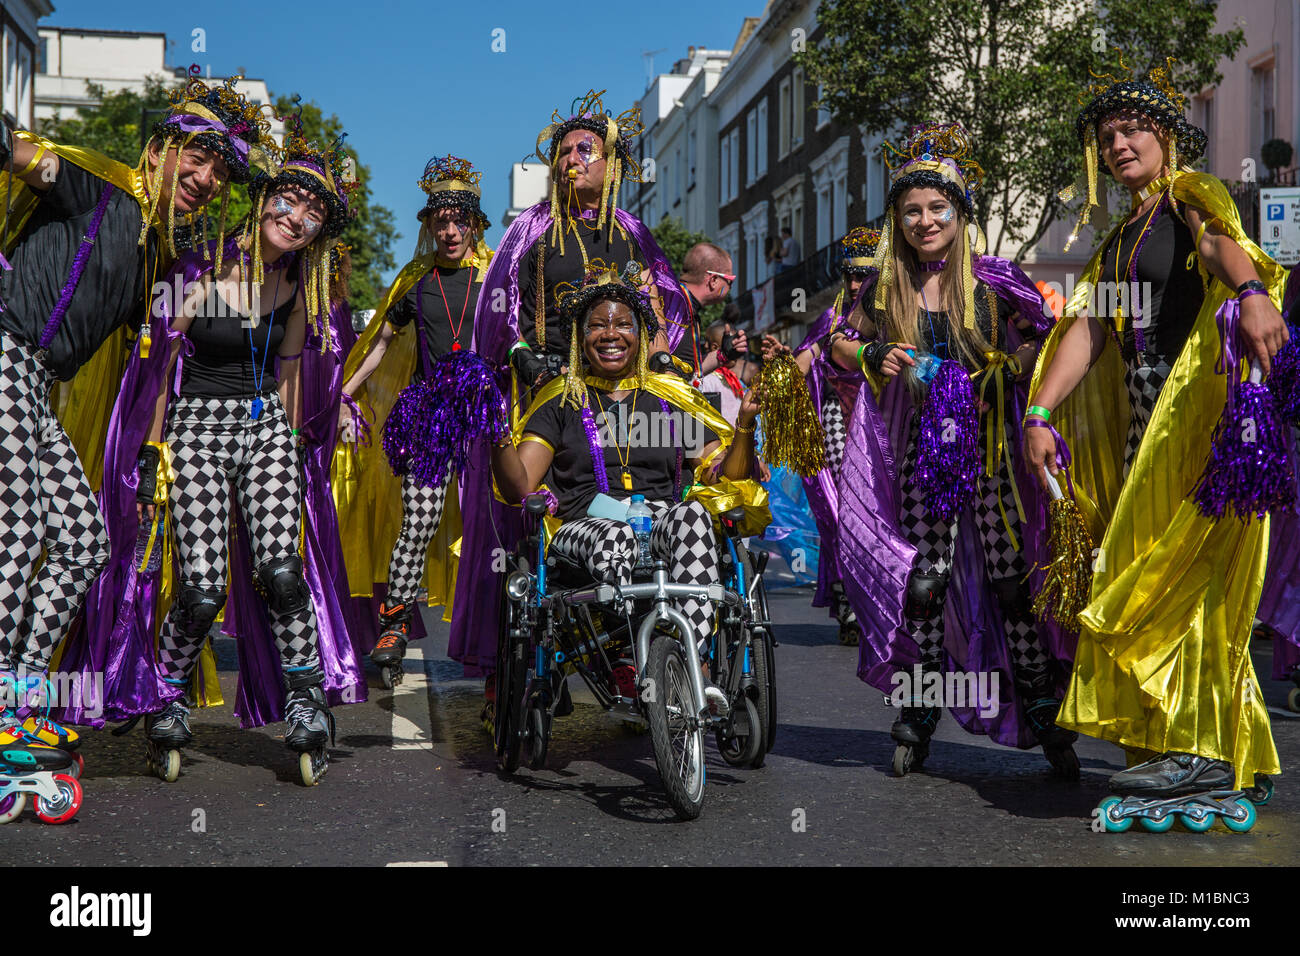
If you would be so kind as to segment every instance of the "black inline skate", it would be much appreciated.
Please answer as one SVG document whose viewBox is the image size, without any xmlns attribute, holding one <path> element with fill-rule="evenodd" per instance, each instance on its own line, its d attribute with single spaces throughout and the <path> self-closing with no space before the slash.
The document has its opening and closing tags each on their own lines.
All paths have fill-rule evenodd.
<svg viewBox="0 0 1300 956">
<path fill-rule="evenodd" d="M 898 745 L 894 753 L 893 764 L 895 775 L 901 777 L 913 770 L 921 770 L 929 752 L 929 744 L 940 715 L 940 708 L 934 707 L 903 706 L 900 715 L 891 728 L 891 736 Z"/>
<path fill-rule="evenodd" d="M 323 677 L 320 671 L 314 667 L 307 670 L 286 672 L 289 689 L 285 705 L 285 719 L 288 725 L 285 736 L 285 744 L 299 755 L 299 770 L 304 786 L 315 786 L 328 769 L 328 744 L 335 740 L 335 720 L 329 709 L 322 685 Z"/>
<path fill-rule="evenodd" d="M 408 604 L 400 604 L 390 607 L 386 604 L 379 604 L 379 640 L 370 654 L 370 659 L 379 670 L 379 678 L 386 688 L 392 689 L 402 682 L 402 661 L 406 656 L 406 645 L 411 639 L 411 620 L 415 615 L 415 610 Z"/>
<path fill-rule="evenodd" d="M 190 708 L 183 697 L 169 703 L 160 713 L 145 716 L 145 729 L 148 768 L 166 782 L 171 783 L 178 779 L 181 766 L 181 750 L 192 742 L 193 737 L 189 725 Z"/>
<path fill-rule="evenodd" d="M 1291 672 L 1290 678 L 1296 686 L 1290 689 L 1287 697 L 1286 706 L 1290 711 L 1300 713 L 1300 665 Z"/>
<path fill-rule="evenodd" d="M 1055 722 L 1059 710 L 1060 700 L 1050 696 L 1030 697 L 1025 707 L 1026 720 L 1042 747 L 1044 755 L 1056 775 L 1066 780 L 1077 781 L 1080 777 L 1080 764 L 1072 746 L 1078 737 L 1076 732 L 1059 727 Z"/>
<path fill-rule="evenodd" d="M 1137 820 L 1144 829 L 1157 833 L 1169 831 L 1177 821 L 1192 832 L 1205 832 L 1213 827 L 1216 817 L 1221 817 L 1226 827 L 1235 832 L 1245 832 L 1253 827 L 1257 816 L 1254 802 L 1241 789 L 1233 789 L 1234 770 L 1227 761 L 1205 758 L 1189 753 L 1167 752 L 1111 777 L 1110 790 L 1119 795 L 1106 798 L 1094 812 L 1109 832 L 1125 832 Z"/>
</svg>

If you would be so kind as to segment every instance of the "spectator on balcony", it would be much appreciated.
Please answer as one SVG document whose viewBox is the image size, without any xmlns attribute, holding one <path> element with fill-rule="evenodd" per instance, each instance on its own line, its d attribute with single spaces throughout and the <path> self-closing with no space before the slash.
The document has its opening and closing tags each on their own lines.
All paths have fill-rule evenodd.
<svg viewBox="0 0 1300 956">
<path fill-rule="evenodd" d="M 792 230 L 788 225 L 781 229 L 781 258 L 779 271 L 791 268 L 798 264 L 801 259 L 801 248 L 799 242 L 793 238 Z"/>
</svg>

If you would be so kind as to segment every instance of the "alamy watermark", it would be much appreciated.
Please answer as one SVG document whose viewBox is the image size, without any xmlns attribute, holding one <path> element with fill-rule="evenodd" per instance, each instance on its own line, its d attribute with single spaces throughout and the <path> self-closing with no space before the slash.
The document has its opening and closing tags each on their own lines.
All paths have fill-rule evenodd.
<svg viewBox="0 0 1300 956">
<path fill-rule="evenodd" d="M 104 703 L 103 675 L 100 671 L 87 674 L 51 673 L 47 679 L 45 673 L 29 672 L 21 666 L 14 674 L 15 680 L 0 680 L 0 707 L 13 710 L 23 707 L 44 711 L 51 709 L 77 707 L 88 718 L 103 717 Z"/>
<path fill-rule="evenodd" d="M 924 671 L 919 663 L 910 671 L 897 671 L 891 677 L 892 691 L 887 700 L 893 707 L 912 706 L 975 709 L 982 718 L 996 717 L 1000 709 L 999 687 L 1000 681 L 998 672 L 981 672 L 956 671 L 945 673 L 937 671 Z"/>
</svg>

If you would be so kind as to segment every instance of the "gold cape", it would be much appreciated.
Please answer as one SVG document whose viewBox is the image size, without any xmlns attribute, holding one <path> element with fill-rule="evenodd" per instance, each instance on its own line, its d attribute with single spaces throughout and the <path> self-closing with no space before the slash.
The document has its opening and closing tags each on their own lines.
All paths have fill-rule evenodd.
<svg viewBox="0 0 1300 956">
<path fill-rule="evenodd" d="M 1212 520 L 1202 517 L 1190 496 L 1208 457 L 1211 436 L 1226 401 L 1227 381 L 1214 371 L 1221 345 L 1214 314 L 1234 292 L 1199 266 L 1208 290 L 1194 326 L 1163 387 L 1126 481 L 1123 477 L 1123 451 L 1131 413 L 1121 356 L 1110 335 L 1096 364 L 1052 416 L 1074 457 L 1071 473 L 1078 502 L 1098 542 L 1090 602 L 1081 615 L 1081 630 L 1070 685 L 1056 721 L 1062 726 L 1139 750 L 1188 752 L 1232 763 L 1238 786 L 1249 786 L 1256 773 L 1278 773 L 1279 764 L 1266 709 L 1248 652 L 1252 624 L 1263 586 L 1269 538 L 1269 521 Z M 1249 256 L 1278 306 L 1286 273 L 1243 233 L 1235 205 L 1216 177 L 1179 171 L 1171 184 L 1174 197 L 1206 212 Z M 1086 305 L 1091 285 L 1098 281 L 1103 244 L 1087 265 L 1081 284 L 1048 338 L 1033 378 L 1031 396 L 1035 394 L 1061 340 Z"/>
<path fill-rule="evenodd" d="M 131 352 L 131 332 L 125 325 L 114 332 L 69 382 L 56 382 L 51 398 L 51 407 L 63 426 L 80 460 L 92 490 L 98 492 L 102 478 L 103 451 L 116 392 Z M 134 196 L 143 213 L 149 206 L 141 172 L 89 149 L 60 145 L 28 131 L 15 131 L 16 137 L 39 146 Z M 2 241 L 5 252 L 12 250 L 23 228 L 40 201 L 40 194 L 6 172 L 0 172 L 0 196 L 10 196 L 9 228 Z M 154 266 L 155 279 L 160 280 L 168 263 L 160 259 Z M 154 229 L 165 228 L 155 215 Z"/>
<path fill-rule="evenodd" d="M 399 393 L 409 385 L 416 366 L 418 337 L 412 323 L 396 330 L 379 365 L 352 396 L 371 422 L 371 444 L 337 442 L 331 462 L 331 476 L 350 591 L 354 597 L 372 597 L 375 583 L 387 583 L 392 555 L 402 524 L 401 479 L 393 474 L 382 448 L 381 429 Z M 428 551 L 423 581 L 429 606 L 444 604 L 444 621 L 451 618 L 461 526 L 459 499 L 454 487 L 449 491 L 439 525 Z M 348 354 L 342 381 L 350 380 L 370 352 L 383 327 L 386 313 L 439 261 L 435 253 L 417 257 L 402 268 L 363 333 Z M 478 271 L 474 281 L 481 283 L 494 252 L 480 240 L 468 262 Z"/>
<path fill-rule="evenodd" d="M 711 483 L 704 482 L 705 474 L 715 460 L 725 455 L 734 430 L 701 394 L 674 373 L 649 373 L 643 382 L 628 381 L 617 383 L 590 375 L 583 376 L 588 384 L 610 389 L 631 382 L 688 414 L 717 434 L 722 444 L 695 468 L 694 481 L 684 500 L 698 500 L 714 516 L 736 507 L 743 507 L 745 513 L 739 529 L 742 536 L 760 534 L 772 521 L 766 488 L 753 479 L 733 480 L 720 475 Z M 547 383 L 538 393 L 528 410 L 514 427 L 513 438 L 517 446 L 526 430 L 527 423 L 540 406 L 563 392 L 564 378 L 556 378 Z M 545 523 L 550 537 L 562 524 L 556 516 L 547 516 Z"/>
</svg>

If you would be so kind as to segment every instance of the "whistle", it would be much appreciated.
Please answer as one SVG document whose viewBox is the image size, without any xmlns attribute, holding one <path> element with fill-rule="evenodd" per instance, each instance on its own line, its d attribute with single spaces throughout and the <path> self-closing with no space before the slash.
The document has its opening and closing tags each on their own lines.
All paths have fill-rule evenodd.
<svg viewBox="0 0 1300 956">
<path fill-rule="evenodd" d="M 570 168 L 567 172 L 567 176 L 570 181 L 575 181 L 578 175 L 578 171 L 574 168 Z"/>
</svg>

